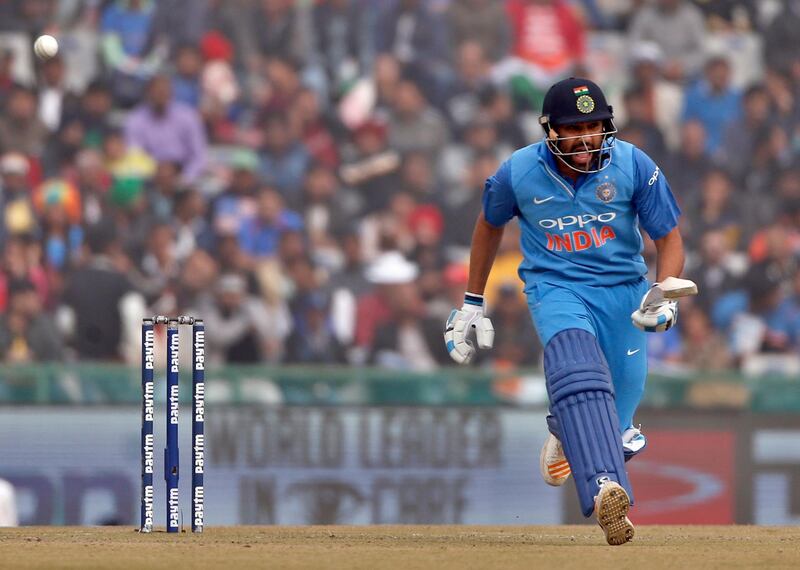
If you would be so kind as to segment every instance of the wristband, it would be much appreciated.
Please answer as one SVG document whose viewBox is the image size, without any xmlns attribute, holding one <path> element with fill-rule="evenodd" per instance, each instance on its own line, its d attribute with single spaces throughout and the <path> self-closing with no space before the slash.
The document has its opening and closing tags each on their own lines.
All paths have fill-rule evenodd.
<svg viewBox="0 0 800 570">
<path fill-rule="evenodd" d="M 484 299 L 483 295 L 474 294 L 467 292 L 465 294 L 464 304 L 472 306 L 481 308 L 483 307 Z"/>
</svg>

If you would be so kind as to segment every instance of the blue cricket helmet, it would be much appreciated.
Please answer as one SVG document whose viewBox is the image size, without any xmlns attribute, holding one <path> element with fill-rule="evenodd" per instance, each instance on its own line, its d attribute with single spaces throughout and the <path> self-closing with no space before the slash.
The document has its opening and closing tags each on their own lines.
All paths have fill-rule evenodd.
<svg viewBox="0 0 800 570">
<path fill-rule="evenodd" d="M 606 101 L 605 95 L 597 84 L 588 79 L 571 77 L 554 84 L 545 95 L 540 123 L 544 124 L 543 119 L 554 126 L 591 121 L 606 121 L 613 118 L 613 109 Z"/>
<path fill-rule="evenodd" d="M 544 130 L 548 147 L 554 155 L 570 168 L 581 173 L 597 172 L 607 167 L 611 158 L 610 150 L 613 148 L 617 131 L 613 121 L 613 108 L 607 102 L 604 94 L 597 84 L 588 79 L 572 77 L 555 83 L 545 95 L 542 112 L 539 121 Z M 563 152 L 559 147 L 560 142 L 572 139 L 583 139 L 583 137 L 560 137 L 556 129 L 560 126 L 595 121 L 603 122 L 603 138 L 599 149 L 589 149 L 584 139 L 584 148 L 576 152 Z M 597 153 L 597 160 L 593 161 L 588 169 L 578 169 L 565 158 L 583 152 Z"/>
</svg>

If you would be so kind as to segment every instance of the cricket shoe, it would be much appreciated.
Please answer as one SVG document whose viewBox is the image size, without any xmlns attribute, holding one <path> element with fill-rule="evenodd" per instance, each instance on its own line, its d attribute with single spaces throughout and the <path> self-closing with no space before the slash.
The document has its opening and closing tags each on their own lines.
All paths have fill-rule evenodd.
<svg viewBox="0 0 800 570">
<path fill-rule="evenodd" d="M 541 449 L 540 458 L 540 466 L 541 474 L 545 482 L 552 486 L 561 486 L 567 481 L 571 473 L 569 464 L 565 456 L 561 442 L 554 435 L 549 434 Z"/>
<path fill-rule="evenodd" d="M 632 426 L 625 430 L 622 435 L 622 442 L 625 462 L 627 462 L 646 448 L 647 443 L 647 439 L 641 431 L 641 425 L 637 428 Z"/>
<path fill-rule="evenodd" d="M 634 536 L 634 528 L 627 515 L 630 508 L 630 499 L 624 488 L 615 481 L 608 481 L 601 486 L 598 494 L 595 498 L 595 513 L 598 523 L 605 533 L 606 540 L 609 545 L 621 545 L 632 540 Z"/>
</svg>

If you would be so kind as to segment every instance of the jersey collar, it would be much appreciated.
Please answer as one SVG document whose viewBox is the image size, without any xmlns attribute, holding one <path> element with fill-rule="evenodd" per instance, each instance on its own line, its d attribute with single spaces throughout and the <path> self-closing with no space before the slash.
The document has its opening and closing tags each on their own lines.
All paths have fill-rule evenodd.
<svg viewBox="0 0 800 570">
<path fill-rule="evenodd" d="M 582 185 L 589 175 L 585 174 L 579 175 L 577 179 L 573 181 L 571 178 L 563 176 L 558 168 L 556 157 L 550 151 L 547 146 L 547 142 L 543 138 L 540 148 L 540 155 L 552 172 L 567 184 L 574 189 L 578 188 Z"/>
</svg>

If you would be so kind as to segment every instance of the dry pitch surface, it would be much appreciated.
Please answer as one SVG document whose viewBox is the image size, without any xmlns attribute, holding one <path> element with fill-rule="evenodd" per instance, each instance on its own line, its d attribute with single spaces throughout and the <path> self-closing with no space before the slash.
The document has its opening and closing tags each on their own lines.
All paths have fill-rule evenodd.
<svg viewBox="0 0 800 570">
<path fill-rule="evenodd" d="M 203 535 L 170 535 L 160 532 L 142 536 L 129 528 L 86 528 L 32 527 L 0 530 L 0 567 L 12 569 L 43 568 L 181 569 L 186 568 L 219 568 L 237 570 L 250 568 L 401 569 L 436 569 L 497 568 L 501 569 L 628 568 L 800 568 L 800 527 L 709 527 L 638 527 L 635 541 L 619 548 L 605 545 L 598 527 L 578 526 L 532 527 L 448 526 L 332 527 L 231 527 L 209 528 Z"/>
</svg>

